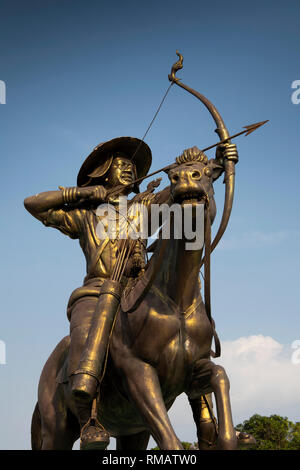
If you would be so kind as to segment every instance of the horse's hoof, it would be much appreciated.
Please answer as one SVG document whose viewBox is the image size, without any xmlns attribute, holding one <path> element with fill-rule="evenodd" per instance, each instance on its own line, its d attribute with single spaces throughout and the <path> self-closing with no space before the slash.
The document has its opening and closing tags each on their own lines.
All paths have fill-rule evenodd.
<svg viewBox="0 0 300 470">
<path fill-rule="evenodd" d="M 238 440 L 238 449 L 248 448 L 254 448 L 256 445 L 256 441 L 253 435 L 244 432 L 240 432 L 237 436 Z"/>
<path fill-rule="evenodd" d="M 96 426 L 89 426 L 82 431 L 80 442 L 80 450 L 105 450 L 109 444 L 110 440 L 109 435 L 106 431 Z"/>
</svg>

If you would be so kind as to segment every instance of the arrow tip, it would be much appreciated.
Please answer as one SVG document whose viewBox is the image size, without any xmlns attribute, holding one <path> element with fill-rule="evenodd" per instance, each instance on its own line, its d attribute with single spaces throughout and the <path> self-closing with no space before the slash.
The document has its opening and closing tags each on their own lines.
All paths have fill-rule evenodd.
<svg viewBox="0 0 300 470">
<path fill-rule="evenodd" d="M 247 133 L 244 135 L 247 136 L 260 127 L 268 122 L 269 122 L 269 120 L 265 120 L 251 125 L 245 126 L 244 127 L 246 130 L 247 128 Z"/>
</svg>

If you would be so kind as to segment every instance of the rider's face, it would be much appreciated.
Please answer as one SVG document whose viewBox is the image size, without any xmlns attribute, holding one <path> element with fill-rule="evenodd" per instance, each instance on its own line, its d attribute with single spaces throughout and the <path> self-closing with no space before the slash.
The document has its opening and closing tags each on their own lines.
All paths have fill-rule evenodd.
<svg viewBox="0 0 300 470">
<path fill-rule="evenodd" d="M 110 168 L 108 178 L 108 182 L 111 187 L 122 185 L 126 186 L 125 185 L 129 184 L 134 181 L 134 165 L 131 161 L 124 157 L 116 157 L 113 161 Z"/>
</svg>

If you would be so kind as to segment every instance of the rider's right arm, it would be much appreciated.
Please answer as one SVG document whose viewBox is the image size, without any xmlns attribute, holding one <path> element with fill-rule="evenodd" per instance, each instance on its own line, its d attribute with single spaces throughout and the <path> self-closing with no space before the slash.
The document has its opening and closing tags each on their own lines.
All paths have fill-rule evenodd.
<svg viewBox="0 0 300 470">
<path fill-rule="evenodd" d="M 37 194 L 33 196 L 27 197 L 24 201 L 24 206 L 34 217 L 43 222 L 47 214 L 49 209 L 55 209 L 62 208 L 64 204 L 62 191 L 49 191 Z"/>
<path fill-rule="evenodd" d="M 24 204 L 25 208 L 36 218 L 42 222 L 45 226 L 49 226 L 58 229 L 63 233 L 74 239 L 80 237 L 81 227 L 81 221 L 83 213 L 83 210 L 77 209 L 73 209 L 64 203 L 62 191 L 49 191 L 34 195 L 25 199 Z"/>
</svg>

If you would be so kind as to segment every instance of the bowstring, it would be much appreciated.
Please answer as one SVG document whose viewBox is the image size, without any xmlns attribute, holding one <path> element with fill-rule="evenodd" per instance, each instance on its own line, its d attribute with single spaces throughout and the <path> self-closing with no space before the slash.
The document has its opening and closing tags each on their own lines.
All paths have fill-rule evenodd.
<svg viewBox="0 0 300 470">
<path fill-rule="evenodd" d="M 150 130 L 161 108 L 170 90 L 170 89 L 174 83 L 173 80 L 168 87 L 152 119 L 147 129 L 135 151 L 132 157 L 131 158 L 132 161 L 143 142 L 146 136 Z"/>
<path fill-rule="evenodd" d="M 139 149 L 144 142 L 144 140 L 146 136 L 150 130 L 157 116 L 160 111 L 165 100 L 171 88 L 174 83 L 174 81 L 172 81 L 168 87 L 151 121 L 138 146 L 137 147 L 130 160 L 132 161 L 137 153 Z M 112 195 L 119 190 L 118 186 L 117 188 L 111 190 L 109 194 Z"/>
</svg>

